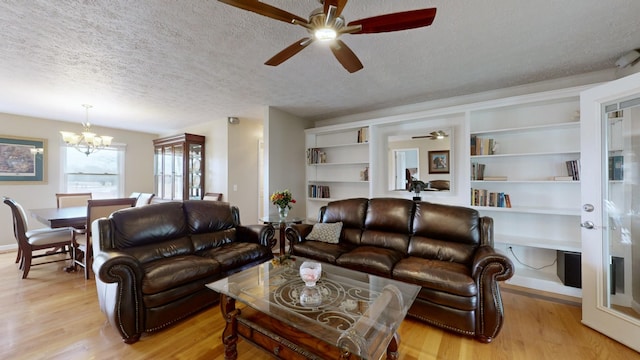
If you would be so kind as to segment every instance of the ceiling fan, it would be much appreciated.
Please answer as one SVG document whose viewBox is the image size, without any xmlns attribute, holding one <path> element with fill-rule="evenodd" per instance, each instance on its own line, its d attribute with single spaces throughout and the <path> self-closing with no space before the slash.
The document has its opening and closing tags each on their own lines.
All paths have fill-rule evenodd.
<svg viewBox="0 0 640 360">
<path fill-rule="evenodd" d="M 421 9 L 387 14 L 357 20 L 347 23 L 341 13 L 349 0 L 317 0 L 324 6 L 311 12 L 308 20 L 297 16 L 286 11 L 256 0 L 219 0 L 220 2 L 278 20 L 304 27 L 309 32 L 309 36 L 302 38 L 268 60 L 265 65 L 277 66 L 295 55 L 316 40 L 328 43 L 334 55 L 344 68 L 351 73 L 355 72 L 363 68 L 362 63 L 349 47 L 338 38 L 344 34 L 362 34 L 388 32 L 404 30 L 428 26 L 433 23 L 436 13 L 436 8 Z"/>
<path fill-rule="evenodd" d="M 432 140 L 444 139 L 444 138 L 450 136 L 441 130 L 437 130 L 439 131 L 432 131 L 429 135 L 419 136 L 413 136 L 412 139 L 426 138 Z"/>
</svg>

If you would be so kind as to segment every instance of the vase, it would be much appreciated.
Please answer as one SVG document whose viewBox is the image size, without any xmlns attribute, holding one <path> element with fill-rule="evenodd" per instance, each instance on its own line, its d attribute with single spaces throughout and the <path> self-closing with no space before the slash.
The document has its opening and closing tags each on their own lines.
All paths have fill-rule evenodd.
<svg viewBox="0 0 640 360">
<path fill-rule="evenodd" d="M 278 209 L 278 214 L 280 218 L 280 219 L 284 219 L 287 217 L 289 209 L 285 206 L 286 207 L 277 207 Z"/>
<path fill-rule="evenodd" d="M 303 281 L 307 287 L 311 287 L 315 286 L 317 281 L 319 280 L 321 276 L 322 268 L 321 263 L 310 261 L 304 261 L 300 266 L 299 270 L 300 276 Z"/>
</svg>

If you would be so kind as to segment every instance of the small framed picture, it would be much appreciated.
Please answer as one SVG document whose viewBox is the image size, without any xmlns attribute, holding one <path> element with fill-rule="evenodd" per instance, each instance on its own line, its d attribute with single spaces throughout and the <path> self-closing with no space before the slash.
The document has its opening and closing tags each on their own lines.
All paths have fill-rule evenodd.
<svg viewBox="0 0 640 360">
<path fill-rule="evenodd" d="M 429 174 L 449 174 L 450 170 L 449 155 L 449 150 L 444 150 L 440 151 L 428 151 L 429 165 Z"/>
</svg>

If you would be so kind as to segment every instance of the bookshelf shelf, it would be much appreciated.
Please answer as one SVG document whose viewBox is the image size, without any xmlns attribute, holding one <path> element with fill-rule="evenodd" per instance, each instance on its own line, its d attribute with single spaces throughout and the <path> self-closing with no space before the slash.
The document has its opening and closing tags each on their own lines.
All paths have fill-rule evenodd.
<svg viewBox="0 0 640 360">
<path fill-rule="evenodd" d="M 368 165 L 369 163 L 365 161 L 358 161 L 354 162 L 342 162 L 322 163 L 312 163 L 307 165 L 312 166 L 316 166 L 320 167 L 327 166 L 338 166 L 357 165 Z"/>
<path fill-rule="evenodd" d="M 509 208 L 505 207 L 481 206 L 473 206 L 471 207 L 481 211 L 506 212 L 515 213 L 555 215 L 572 216 L 580 216 L 580 209 L 562 208 L 555 208 L 533 207 L 513 207 Z"/>
<path fill-rule="evenodd" d="M 568 150 L 570 151 L 566 151 L 540 152 L 518 153 L 495 154 L 489 155 L 473 155 L 470 157 L 473 161 L 475 159 L 498 158 L 502 158 L 525 157 L 535 157 L 544 156 L 567 155 L 579 155 L 581 151 L 577 150 Z"/>
<path fill-rule="evenodd" d="M 499 243 L 508 246 L 512 245 L 519 246 L 531 247 L 577 252 L 581 252 L 581 243 L 579 240 L 575 241 L 571 241 L 555 239 L 522 236 L 507 234 L 495 234 L 494 239 L 495 243 Z"/>
<path fill-rule="evenodd" d="M 497 129 L 491 130 L 477 131 L 473 131 L 470 135 L 480 135 L 484 136 L 498 134 L 508 134 L 529 133 L 539 131 L 543 131 L 561 129 L 573 129 L 578 130 L 580 125 L 579 121 L 571 121 L 569 122 L 558 123 L 539 125 L 518 127 Z"/>
</svg>

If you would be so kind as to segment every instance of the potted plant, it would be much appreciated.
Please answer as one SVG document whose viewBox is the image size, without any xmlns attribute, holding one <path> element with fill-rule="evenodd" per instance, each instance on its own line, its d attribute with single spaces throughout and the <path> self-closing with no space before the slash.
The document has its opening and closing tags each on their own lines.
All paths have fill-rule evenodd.
<svg viewBox="0 0 640 360">
<path fill-rule="evenodd" d="M 424 182 L 417 179 L 412 178 L 410 184 L 408 191 L 416 193 L 415 194 L 413 198 L 414 201 L 421 201 L 420 192 L 425 189 L 428 188 L 428 184 Z"/>
<path fill-rule="evenodd" d="M 291 193 L 288 189 L 283 191 L 277 191 L 272 194 L 270 198 L 271 202 L 278 208 L 278 213 L 280 218 L 283 219 L 287 217 L 288 212 L 291 208 L 291 204 L 297 203 L 296 202 Z"/>
</svg>

